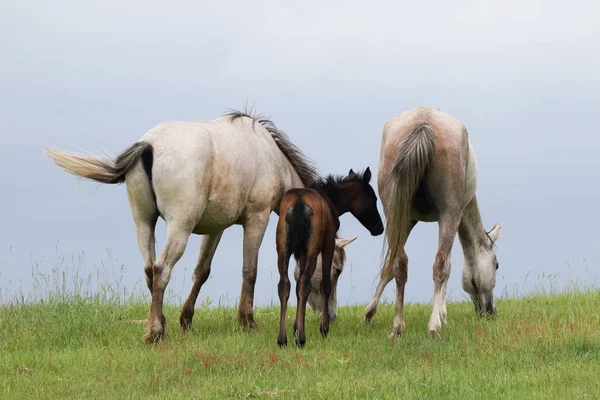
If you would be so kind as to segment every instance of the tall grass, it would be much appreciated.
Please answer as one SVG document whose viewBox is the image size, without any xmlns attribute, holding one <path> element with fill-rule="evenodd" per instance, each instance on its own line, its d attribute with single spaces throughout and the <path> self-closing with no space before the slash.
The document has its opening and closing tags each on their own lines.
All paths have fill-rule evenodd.
<svg viewBox="0 0 600 400">
<path fill-rule="evenodd" d="M 143 285 L 129 292 L 120 284 L 124 269 L 121 264 L 100 264 L 95 274 L 82 274 L 83 253 L 70 258 L 56 257 L 54 268 L 45 275 L 40 266 L 34 267 L 35 289 L 30 295 L 11 298 L 0 309 L 0 398 L 379 398 L 583 398 L 600 398 L 600 293 L 596 288 L 575 286 L 561 294 L 541 293 L 514 298 L 505 296 L 496 302 L 500 315 L 494 319 L 477 319 L 469 302 L 448 303 L 449 324 L 435 340 L 427 334 L 427 324 L 431 308 L 430 304 L 408 304 L 405 311 L 407 330 L 401 338 L 389 338 L 393 313 L 392 305 L 382 305 L 371 327 L 362 325 L 363 306 L 342 307 L 327 339 L 320 338 L 317 316 L 309 312 L 307 319 L 307 347 L 301 351 L 292 345 L 282 350 L 276 346 L 278 307 L 257 308 L 254 314 L 260 329 L 252 333 L 238 328 L 235 309 L 204 304 L 197 309 L 192 332 L 184 333 L 178 329 L 179 307 L 166 306 L 168 338 L 157 346 L 146 346 L 142 339 L 150 299 Z M 291 327 L 295 313 L 293 307 L 288 313 L 288 336 L 292 339 Z"/>
</svg>

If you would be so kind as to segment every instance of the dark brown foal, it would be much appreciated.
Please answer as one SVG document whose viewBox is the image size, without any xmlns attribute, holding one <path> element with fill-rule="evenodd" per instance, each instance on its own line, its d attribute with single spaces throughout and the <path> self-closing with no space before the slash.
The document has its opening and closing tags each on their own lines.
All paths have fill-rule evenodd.
<svg viewBox="0 0 600 400">
<path fill-rule="evenodd" d="M 281 304 L 280 327 L 278 338 L 279 347 L 287 345 L 287 337 L 285 329 L 286 310 L 291 286 L 288 274 L 290 256 L 294 255 L 299 264 L 299 277 L 296 288 L 297 300 L 297 310 L 294 328 L 296 343 L 299 347 L 304 347 L 306 341 L 305 330 L 305 316 L 307 300 L 311 292 L 311 278 L 315 271 L 318 254 L 322 255 L 322 275 L 321 288 L 322 304 L 328 304 L 332 285 L 330 271 L 335 248 L 335 241 L 340 224 L 339 217 L 346 212 L 351 212 L 372 235 L 380 235 L 384 230 L 382 221 L 377 208 L 377 196 L 369 183 L 372 173 L 368 167 L 364 174 L 357 174 L 350 170 L 348 177 L 336 177 L 330 176 L 321 180 L 312 187 L 301 189 L 291 189 L 284 194 L 280 204 L 276 238 L 280 279 L 278 286 L 278 291 Z M 328 307 L 323 307 L 320 329 L 322 336 L 326 337 L 329 331 L 330 318 Z"/>
</svg>

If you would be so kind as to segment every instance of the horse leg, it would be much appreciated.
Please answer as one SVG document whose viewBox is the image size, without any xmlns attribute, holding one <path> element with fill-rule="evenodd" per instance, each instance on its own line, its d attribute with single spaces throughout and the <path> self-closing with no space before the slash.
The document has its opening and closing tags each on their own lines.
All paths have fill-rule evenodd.
<svg viewBox="0 0 600 400">
<path fill-rule="evenodd" d="M 401 286 L 402 294 L 402 303 L 403 305 L 404 294 L 404 289 L 407 279 L 408 258 L 404 249 L 400 255 L 393 264 L 388 261 L 386 263 L 383 267 L 380 274 L 380 281 L 378 285 L 374 296 L 366 308 L 365 313 L 364 322 L 369 325 L 371 324 L 373 318 L 377 311 L 378 304 L 385 288 L 394 277 L 396 269 L 400 272 L 405 271 L 403 276 L 404 282 Z M 417 222 L 416 220 L 412 220 L 410 225 L 408 234 L 410 234 Z M 405 257 L 405 267 L 398 264 L 404 260 Z M 397 296 L 398 294 L 398 282 L 397 284 Z M 403 315 L 402 317 L 401 316 L 403 322 Z"/>
<path fill-rule="evenodd" d="M 405 287 L 408 275 L 408 257 L 403 249 L 401 253 L 394 264 L 394 272 L 396 283 L 396 307 L 393 322 L 393 327 L 392 331 L 393 335 L 401 335 L 405 330 L 405 324 L 403 311 Z"/>
<path fill-rule="evenodd" d="M 432 313 L 429 321 L 428 328 L 431 335 L 436 335 L 442 327 L 442 321 L 447 319 L 445 303 L 446 289 L 451 270 L 450 256 L 453 243 L 460 221 L 460 210 L 453 212 L 446 212 L 441 215 L 439 219 L 439 240 L 438 249 L 433 268 L 434 292 L 434 301 Z"/>
<path fill-rule="evenodd" d="M 151 304 L 148 328 L 145 338 L 147 343 L 153 343 L 163 338 L 166 326 L 166 322 L 162 310 L 165 290 L 169 282 L 172 270 L 175 264 L 181 257 L 186 247 L 188 238 L 191 233 L 191 228 L 189 229 L 183 224 L 173 222 L 167 224 L 167 230 L 165 247 L 161 252 L 153 267 L 152 303 Z"/>
<path fill-rule="evenodd" d="M 218 245 L 222 236 L 223 232 L 210 235 L 205 235 L 202 240 L 201 248 L 199 256 L 193 275 L 193 281 L 191 291 L 183 306 L 180 317 L 180 327 L 185 330 L 191 328 L 195 304 L 201 288 L 208 278 L 210 273 L 212 260 L 216 251 Z"/>
<path fill-rule="evenodd" d="M 318 253 L 317 255 L 301 256 L 300 265 L 301 263 L 299 280 L 296 287 L 297 301 L 297 308 L 296 319 L 294 325 L 295 337 L 297 346 L 303 348 L 306 342 L 305 327 L 305 317 L 307 301 L 311 291 L 311 278 L 314 273 L 316 266 Z"/>
<path fill-rule="evenodd" d="M 153 266 L 156 260 L 155 239 L 154 229 L 155 229 L 157 218 L 154 218 L 146 220 L 135 220 L 137 233 L 138 245 L 144 261 L 144 269 L 147 286 L 152 294 L 153 276 Z"/>
<path fill-rule="evenodd" d="M 243 225 L 244 231 L 243 254 L 243 280 L 240 299 L 238 309 L 238 321 L 241 326 L 245 326 L 255 330 L 257 328 L 253 315 L 253 307 L 254 291 L 257 274 L 257 268 L 258 254 L 269 219 L 270 211 L 249 215 Z"/>
<path fill-rule="evenodd" d="M 280 347 L 287 346 L 287 336 L 285 328 L 285 324 L 288 300 L 290 295 L 291 285 L 288 274 L 290 255 L 283 249 L 278 249 L 278 268 L 280 275 L 280 280 L 278 284 L 278 293 L 280 301 L 280 328 L 277 342 Z"/>
<path fill-rule="evenodd" d="M 329 302 L 332 289 L 331 274 L 331 269 L 335 248 L 335 238 L 330 243 L 326 243 L 322 251 L 322 269 L 321 292 L 322 316 L 321 320 L 320 331 L 323 337 L 326 338 L 329 332 L 330 324 L 330 319 Z"/>
</svg>

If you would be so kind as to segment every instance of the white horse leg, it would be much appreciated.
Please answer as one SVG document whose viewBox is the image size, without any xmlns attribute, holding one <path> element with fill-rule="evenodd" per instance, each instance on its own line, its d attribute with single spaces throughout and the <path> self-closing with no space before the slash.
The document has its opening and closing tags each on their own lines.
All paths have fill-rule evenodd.
<svg viewBox="0 0 600 400">
<path fill-rule="evenodd" d="M 257 268 L 258 254 L 269 219 L 270 211 L 249 215 L 243 225 L 244 230 L 243 253 L 243 280 L 238 310 L 238 321 L 241 326 L 245 326 L 256 330 L 256 325 L 253 315 L 253 309 L 254 291 L 257 274 Z"/>
<path fill-rule="evenodd" d="M 400 268 L 401 266 L 397 264 L 406 257 L 406 265 L 401 268 L 404 273 L 404 283 L 401 285 L 402 289 L 402 303 L 404 298 L 404 288 L 407 281 L 408 258 L 403 248 L 401 255 L 396 259 L 394 264 L 387 262 L 382 269 L 380 276 L 380 281 L 378 285 L 374 296 L 366 308 L 365 313 L 364 322 L 369 325 L 371 324 L 373 318 L 377 311 L 378 304 L 385 288 L 394 277 L 396 268 Z M 409 228 L 408 237 L 417 223 L 419 221 L 412 220 Z M 402 315 L 402 325 L 404 325 Z M 397 289 L 398 291 L 398 284 Z"/>
<path fill-rule="evenodd" d="M 395 335 L 401 335 L 405 330 L 405 324 L 403 311 L 405 287 L 408 276 L 408 258 L 403 248 L 402 252 L 394 264 L 394 272 L 396 283 L 396 308 L 393 321 L 392 334 Z"/>
<path fill-rule="evenodd" d="M 156 259 L 155 240 L 155 236 L 154 232 L 156 224 L 157 218 L 149 221 L 145 220 L 135 220 L 139 248 L 144 261 L 144 269 L 147 286 L 152 294 L 153 276 L 153 266 Z"/>
<path fill-rule="evenodd" d="M 432 313 L 429 321 L 428 328 L 431 335 L 436 335 L 440 330 L 442 325 L 442 321 L 447 318 L 445 303 L 446 288 L 451 270 L 450 256 L 453 243 L 458 227 L 460 220 L 460 211 L 444 213 L 439 220 L 439 241 L 438 250 L 433 268 L 434 292 L 434 301 Z"/>
<path fill-rule="evenodd" d="M 203 236 L 200 253 L 193 275 L 193 281 L 191 291 L 183 306 L 180 317 L 180 327 L 185 330 L 191 328 L 195 304 L 201 288 L 208 278 L 210 273 L 212 261 L 218 245 L 222 236 L 223 232 L 221 232 L 216 234 Z"/>
<path fill-rule="evenodd" d="M 162 311 L 164 295 L 165 290 L 169 282 L 172 270 L 175 264 L 184 253 L 191 230 L 183 224 L 173 222 L 167 224 L 167 230 L 165 246 L 154 265 L 153 270 L 152 304 L 151 305 L 147 332 L 145 337 L 146 343 L 153 343 L 163 338 L 166 326 L 166 322 Z"/>
<path fill-rule="evenodd" d="M 368 305 L 365 310 L 364 322 L 369 325 L 370 325 L 373 318 L 377 311 L 378 304 L 385 288 L 394 277 L 393 273 L 393 269 L 390 262 L 386 262 L 380 273 L 380 280 L 378 284 L 374 295 L 372 299 Z"/>
</svg>

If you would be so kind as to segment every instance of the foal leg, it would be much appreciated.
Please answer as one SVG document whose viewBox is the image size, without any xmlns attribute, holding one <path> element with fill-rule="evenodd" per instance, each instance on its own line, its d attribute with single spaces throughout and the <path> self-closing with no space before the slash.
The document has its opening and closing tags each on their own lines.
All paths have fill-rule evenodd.
<svg viewBox="0 0 600 400">
<path fill-rule="evenodd" d="M 290 255 L 283 249 L 278 249 L 278 268 L 280 275 L 280 280 L 278 284 L 278 293 L 280 301 L 280 328 L 277 342 L 280 347 L 287 346 L 287 336 L 285 328 L 285 324 L 288 300 L 290 295 L 291 285 L 288 274 Z"/>
<path fill-rule="evenodd" d="M 146 343 L 152 343 L 162 339 L 165 333 L 166 323 L 162 310 L 165 290 L 169 282 L 172 270 L 175 264 L 181 257 L 186 247 L 188 238 L 191 233 L 191 229 L 184 224 L 174 221 L 167 224 L 167 230 L 165 246 L 154 265 L 153 270 L 152 302 L 151 306 L 147 332 L 145 336 Z"/>
<path fill-rule="evenodd" d="M 429 321 L 428 328 L 431 335 L 436 335 L 441 328 L 442 322 L 447 318 L 447 314 L 445 306 L 446 287 L 451 271 L 450 255 L 453 243 L 458 227 L 460 220 L 460 210 L 453 212 L 447 212 L 440 216 L 439 223 L 439 244 L 433 268 L 434 292 L 434 299 L 433 310 Z"/>
<path fill-rule="evenodd" d="M 191 291 L 183 306 L 180 317 L 180 327 L 185 330 L 191 328 L 195 304 L 201 288 L 208 278 L 210 273 L 212 260 L 216 251 L 218 245 L 222 236 L 223 232 L 210 235 L 205 235 L 202 240 L 201 249 L 198 261 L 193 274 L 193 281 Z"/>
<path fill-rule="evenodd" d="M 244 231 L 243 254 L 243 280 L 240 299 L 238 309 L 238 323 L 243 326 L 253 329 L 257 328 L 253 315 L 253 307 L 254 291 L 257 274 L 257 268 L 258 254 L 269 219 L 270 209 L 265 212 L 249 215 L 243 225 Z"/>
<path fill-rule="evenodd" d="M 306 262 L 306 256 L 301 257 L 301 268 L 299 280 L 296 287 L 297 301 L 297 310 L 296 319 L 294 325 L 295 337 L 297 346 L 303 348 L 306 342 L 305 327 L 305 317 L 307 301 L 309 295 L 311 291 L 311 278 L 315 271 L 317 260 L 317 255 L 311 255 Z"/>
</svg>

